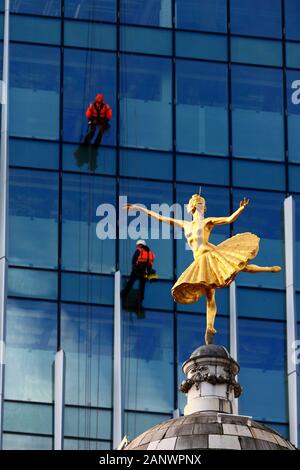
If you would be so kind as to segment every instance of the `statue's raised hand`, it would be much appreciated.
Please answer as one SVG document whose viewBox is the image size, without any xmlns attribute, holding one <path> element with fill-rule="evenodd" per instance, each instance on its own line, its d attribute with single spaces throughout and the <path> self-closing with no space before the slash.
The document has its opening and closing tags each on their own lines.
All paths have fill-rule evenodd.
<svg viewBox="0 0 300 470">
<path fill-rule="evenodd" d="M 250 201 L 250 199 L 248 199 L 244 198 L 241 202 L 240 200 L 240 207 L 243 208 L 244 208 L 249 205 Z"/>
</svg>

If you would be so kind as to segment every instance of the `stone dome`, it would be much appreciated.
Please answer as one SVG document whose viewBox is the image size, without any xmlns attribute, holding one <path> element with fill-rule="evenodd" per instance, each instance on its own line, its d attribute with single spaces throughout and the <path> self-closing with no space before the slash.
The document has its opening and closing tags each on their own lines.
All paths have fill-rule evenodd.
<svg viewBox="0 0 300 470">
<path fill-rule="evenodd" d="M 190 415 L 177 418 L 166 421 L 153 427 L 137 437 L 126 446 L 124 450 L 183 450 L 196 449 L 200 450 L 205 449 L 219 450 L 223 449 L 242 450 L 295 450 L 294 446 L 287 440 L 282 437 L 275 431 L 264 425 L 253 420 L 249 417 L 213 412 L 197 412 Z"/>
</svg>

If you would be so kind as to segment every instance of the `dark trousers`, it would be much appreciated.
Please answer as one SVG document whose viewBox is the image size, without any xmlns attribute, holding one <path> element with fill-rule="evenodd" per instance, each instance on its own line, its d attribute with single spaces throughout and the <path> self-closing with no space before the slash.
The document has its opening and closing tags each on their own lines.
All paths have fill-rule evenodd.
<svg viewBox="0 0 300 470">
<path fill-rule="evenodd" d="M 137 272 L 133 269 L 128 280 L 121 294 L 123 299 L 126 297 L 132 288 L 136 280 L 139 280 L 139 288 L 138 301 L 142 302 L 144 300 L 144 296 L 146 280 L 147 280 L 145 276 L 141 273 Z"/>
<path fill-rule="evenodd" d="M 99 126 L 99 130 L 96 138 L 94 144 L 98 146 L 101 144 L 102 139 L 104 132 L 110 128 L 110 125 L 107 119 L 100 119 L 98 120 L 92 121 L 89 125 L 89 129 L 83 143 L 87 145 L 91 143 L 93 139 L 96 132 L 97 126 Z"/>
</svg>

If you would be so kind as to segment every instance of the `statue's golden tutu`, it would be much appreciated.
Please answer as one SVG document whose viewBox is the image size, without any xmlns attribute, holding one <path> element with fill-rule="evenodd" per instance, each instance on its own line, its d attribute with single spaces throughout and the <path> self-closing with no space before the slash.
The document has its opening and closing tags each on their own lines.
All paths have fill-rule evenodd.
<svg viewBox="0 0 300 470">
<path fill-rule="evenodd" d="M 210 288 L 219 288 L 228 286 L 234 279 L 237 274 L 245 268 L 249 261 L 257 255 L 259 248 L 259 237 L 251 233 L 238 234 L 224 241 L 216 246 L 210 246 L 203 252 L 197 255 L 197 251 L 194 255 L 195 260 L 180 276 L 172 289 L 172 293 L 174 300 L 178 303 L 187 304 L 191 304 L 197 301 L 205 293 L 205 289 Z"/>
<path fill-rule="evenodd" d="M 229 286 L 240 271 L 252 273 L 263 272 L 277 272 L 282 269 L 278 266 L 265 267 L 247 263 L 257 255 L 259 248 L 259 239 L 255 234 L 249 233 L 238 234 L 224 241 L 216 246 L 209 242 L 211 232 L 216 225 L 227 224 L 234 222 L 249 204 L 249 200 L 243 199 L 240 203 L 240 207 L 231 215 L 227 217 L 212 217 L 204 218 L 204 213 L 206 209 L 205 199 L 199 195 L 192 195 L 188 205 L 188 212 L 192 213 L 193 221 L 188 221 L 175 219 L 163 216 L 155 212 L 136 205 L 126 205 L 128 209 L 137 209 L 160 221 L 179 227 L 184 230 L 185 236 L 194 256 L 194 261 L 181 275 L 171 290 L 176 303 L 190 304 L 196 302 L 202 295 L 206 295 L 207 307 L 207 324 L 205 338 L 206 343 L 211 343 L 215 332 L 214 323 L 217 310 L 215 299 L 215 289 Z"/>
</svg>

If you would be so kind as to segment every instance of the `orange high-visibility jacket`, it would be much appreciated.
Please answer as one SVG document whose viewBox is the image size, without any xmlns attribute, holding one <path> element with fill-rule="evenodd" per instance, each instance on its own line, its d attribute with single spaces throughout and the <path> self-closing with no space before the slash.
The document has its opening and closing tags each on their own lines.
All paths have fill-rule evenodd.
<svg viewBox="0 0 300 470">
<path fill-rule="evenodd" d="M 150 249 L 149 251 L 141 247 L 138 247 L 137 250 L 139 252 L 138 255 L 136 262 L 136 264 L 145 263 L 147 263 L 152 267 L 155 257 L 155 255 Z"/>
<path fill-rule="evenodd" d="M 97 119 L 102 118 L 111 119 L 112 117 L 112 111 L 111 107 L 107 104 L 102 104 L 99 106 L 94 102 L 89 105 L 86 111 L 86 117 L 89 119 Z"/>
</svg>

